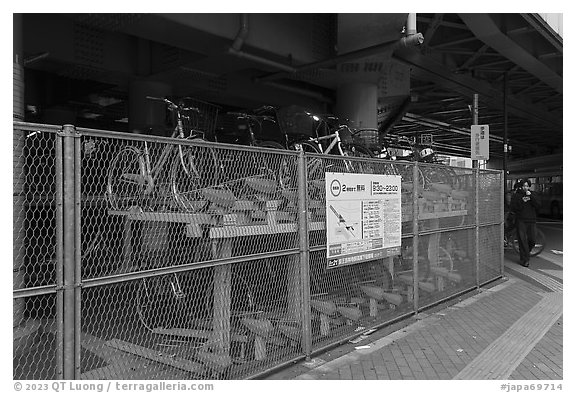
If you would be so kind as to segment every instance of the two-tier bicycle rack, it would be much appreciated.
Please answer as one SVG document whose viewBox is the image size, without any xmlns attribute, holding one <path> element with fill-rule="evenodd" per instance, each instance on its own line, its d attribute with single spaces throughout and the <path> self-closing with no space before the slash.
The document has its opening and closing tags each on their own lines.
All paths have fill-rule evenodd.
<svg viewBox="0 0 576 393">
<path fill-rule="evenodd" d="M 403 194 L 402 209 L 403 240 L 412 250 L 403 262 L 392 256 L 381 262 L 392 277 L 392 287 L 385 295 L 363 284 L 364 295 L 343 294 L 335 289 L 347 280 L 342 271 L 332 270 L 339 282 L 335 283 L 328 277 L 314 277 L 314 272 L 325 265 L 325 201 L 318 198 L 321 180 L 306 181 L 306 153 L 214 145 L 234 153 L 265 154 L 296 163 L 293 175 L 297 177 L 296 188 L 236 201 L 226 209 L 189 212 L 146 209 L 136 206 L 123 210 L 111 210 L 102 196 L 90 198 L 73 185 L 83 183 L 86 190 L 97 190 L 94 176 L 72 172 L 82 164 L 82 139 L 122 143 L 136 141 L 146 137 L 67 127 L 60 131 L 23 123 L 15 123 L 15 133 L 25 135 L 35 130 L 50 132 L 50 139 L 63 143 L 64 149 L 57 153 L 55 170 L 64 169 L 55 181 L 60 194 L 56 195 L 57 217 L 54 228 L 58 234 L 57 280 L 47 286 L 32 283 L 14 288 L 15 315 L 24 320 L 17 325 L 23 328 L 34 318 L 22 300 L 31 305 L 36 297 L 49 296 L 59 304 L 53 317 L 42 319 L 34 333 L 21 334 L 15 343 L 14 374 L 26 378 L 27 363 L 43 369 L 42 357 L 54 350 L 54 370 L 45 373 L 54 378 L 98 379 L 151 378 L 252 378 L 358 336 L 371 327 L 379 327 L 410 316 L 432 305 L 501 277 L 503 254 L 493 246 L 502 242 L 503 212 L 494 197 L 502 190 L 501 172 L 462 169 L 458 174 L 473 178 L 474 189 L 468 189 L 468 197 L 457 199 L 444 192 L 426 200 L 407 188 Z M 132 299 L 143 279 L 210 268 L 212 307 L 205 324 L 198 328 L 154 326 L 155 331 L 142 333 Z M 186 229 L 177 233 L 179 243 L 188 241 L 208 254 L 202 259 L 186 264 L 167 263 L 156 271 L 143 271 L 134 266 L 134 246 L 141 233 L 134 229 L 144 224 L 149 228 L 157 228 L 161 237 L 161 227 L 177 225 Z M 110 248 L 119 265 L 99 276 L 82 276 L 79 249 L 83 220 L 111 220 L 115 226 L 108 228 L 120 248 Z M 275 266 L 283 274 L 278 280 L 286 292 L 278 295 L 284 301 L 278 306 L 268 299 L 265 308 L 258 305 L 255 313 L 238 317 L 233 314 L 232 274 L 236 266 L 244 266 L 261 297 L 272 295 L 267 273 L 259 270 L 264 260 L 274 260 Z M 458 256 L 456 251 L 465 253 L 467 271 L 429 262 L 427 277 L 417 273 L 420 258 L 437 261 Z M 239 240 L 244 245 L 256 245 L 263 237 L 272 239 L 275 249 L 235 253 Z M 18 221 L 24 209 L 35 210 L 30 201 L 38 199 L 35 191 L 27 191 L 25 208 L 15 202 L 15 225 L 26 226 L 25 221 Z M 29 248 L 28 254 L 42 252 L 43 248 L 35 248 L 25 232 L 20 232 L 14 243 Z M 47 349 L 33 339 L 53 333 L 55 349 Z M 447 239 L 451 233 L 460 236 L 462 250 L 449 250 Z M 311 288 L 313 279 L 321 279 L 327 293 L 317 297 Z M 106 214 L 80 217 L 80 211 L 92 204 Z M 35 154 L 33 148 L 27 147 L 14 158 Z M 402 163 L 416 176 L 418 163 Z M 192 348 L 191 342 L 210 342 L 209 346 Z M 98 228 L 104 221 L 89 221 L 90 225 Z M 26 337 L 35 342 L 24 349 Z M 419 250 L 419 243 L 428 245 L 426 250 Z M 147 138 L 161 144 L 163 138 Z M 329 160 L 353 159 L 338 157 Z M 170 342 L 158 338 L 169 337 Z"/>
</svg>

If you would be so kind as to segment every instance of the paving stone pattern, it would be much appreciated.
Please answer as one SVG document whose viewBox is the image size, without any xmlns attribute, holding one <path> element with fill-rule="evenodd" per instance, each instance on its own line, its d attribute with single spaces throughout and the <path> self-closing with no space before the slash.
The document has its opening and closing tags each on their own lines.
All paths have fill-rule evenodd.
<svg viewBox="0 0 576 393">
<path fill-rule="evenodd" d="M 352 379 L 451 379 L 489 345 L 501 335 L 519 318 L 540 300 L 541 296 L 534 291 L 526 291 L 526 284 L 517 283 L 491 296 L 481 299 L 465 308 L 459 309 L 451 307 L 436 314 L 437 320 L 429 324 L 426 328 L 413 333 L 362 360 L 360 364 L 368 368 L 357 365 L 352 369 Z M 375 372 L 383 366 L 387 372 L 379 371 L 380 377 Z"/>
<path fill-rule="evenodd" d="M 359 356 L 348 356 L 349 362 L 334 361 L 300 375 L 297 379 L 362 380 L 407 380 L 411 379 L 426 380 L 451 380 L 492 343 L 505 333 L 514 323 L 534 307 L 543 297 L 544 289 L 516 279 L 502 289 L 489 294 L 483 294 L 446 308 L 437 311 L 422 319 L 423 327 L 410 332 L 406 335 L 391 343 L 367 354 L 363 355 L 361 350 L 353 351 Z M 562 317 L 560 317 L 526 357 L 511 375 L 509 379 L 562 379 Z M 362 345 L 368 345 L 371 343 L 363 340 Z"/>
<path fill-rule="evenodd" d="M 544 379 L 557 380 L 563 379 L 563 318 L 561 317 L 550 329 L 510 376 L 510 380 L 540 380 Z"/>
</svg>

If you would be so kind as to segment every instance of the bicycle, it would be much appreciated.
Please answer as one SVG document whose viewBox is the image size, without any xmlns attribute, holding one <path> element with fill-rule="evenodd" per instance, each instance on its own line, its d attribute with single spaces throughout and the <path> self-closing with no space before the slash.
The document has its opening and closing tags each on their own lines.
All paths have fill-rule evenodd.
<svg viewBox="0 0 576 393">
<path fill-rule="evenodd" d="M 382 157 L 398 161 L 411 162 L 419 161 L 428 165 L 419 166 L 418 171 L 419 187 L 420 191 L 429 190 L 438 185 L 449 185 L 451 189 L 460 189 L 457 176 L 454 170 L 448 166 L 440 163 L 434 150 L 430 146 L 426 146 L 419 144 L 413 139 L 402 136 L 388 136 L 385 140 L 383 148 L 378 155 Z M 388 149 L 393 146 L 402 149 L 411 151 L 407 156 L 393 156 Z M 411 178 L 411 175 L 399 173 L 405 178 Z"/>
<path fill-rule="evenodd" d="M 371 151 L 363 146 L 352 142 L 353 131 L 346 124 L 339 124 L 339 119 L 331 115 L 317 115 L 307 112 L 305 113 L 318 123 L 314 130 L 316 137 L 310 137 L 305 140 L 298 140 L 291 143 L 288 148 L 293 150 L 319 154 L 335 154 L 341 156 L 372 158 L 374 157 Z M 353 172 L 360 168 L 355 168 L 352 162 L 345 160 L 343 163 L 347 172 Z M 322 129 L 325 135 L 320 136 Z M 327 145 L 326 141 L 330 141 Z"/>
<path fill-rule="evenodd" d="M 232 111 L 227 113 L 228 115 L 235 116 L 237 120 L 241 120 L 244 124 L 239 125 L 238 128 L 247 130 L 249 139 L 249 146 L 279 149 L 287 149 L 283 145 L 277 142 L 269 140 L 261 140 L 256 137 L 256 133 L 262 130 L 262 126 L 263 122 L 268 122 L 275 123 L 274 117 L 266 115 L 251 114 L 244 112 L 236 112 Z M 255 113 L 260 112 L 268 108 L 267 106 L 254 110 Z M 254 130 L 256 126 L 258 130 Z"/>
<path fill-rule="evenodd" d="M 318 155 L 333 155 L 347 157 L 374 158 L 373 154 L 365 147 L 352 142 L 352 132 L 349 126 L 339 123 L 338 118 L 330 115 L 316 115 L 309 112 L 303 112 L 315 122 L 314 131 L 315 137 L 310 136 L 297 138 L 288 143 L 288 150 L 301 151 Z M 336 172 L 359 173 L 373 173 L 373 164 L 361 161 L 341 160 L 335 160 L 331 162 L 321 158 L 312 156 L 307 158 L 307 171 L 308 181 L 319 189 L 323 189 L 323 183 L 325 176 L 325 171 L 330 170 Z M 285 172 L 281 173 L 279 178 L 281 187 L 285 190 L 296 189 L 295 179 L 291 177 L 285 167 Z M 286 136 L 288 133 L 283 131 Z"/>
<path fill-rule="evenodd" d="M 162 335 L 178 335 L 177 331 L 190 330 L 210 330 L 213 313 L 213 273 L 211 269 L 199 269 L 177 273 L 162 274 L 141 279 L 136 290 L 136 310 L 141 323 L 150 332 Z M 233 326 L 237 326 L 240 318 L 261 313 L 256 308 L 254 293 L 242 274 L 231 272 L 231 303 L 230 307 Z M 205 343 L 206 336 L 198 334 L 195 338 Z"/>
<path fill-rule="evenodd" d="M 516 236 L 515 225 L 511 217 L 511 213 L 507 212 L 505 219 L 504 230 L 504 249 L 513 249 L 518 255 L 520 254 L 518 238 L 517 240 Z M 535 243 L 534 247 L 530 251 L 530 256 L 536 256 L 540 254 L 545 248 L 546 244 L 546 237 L 543 231 L 536 227 L 536 236 Z"/>
<path fill-rule="evenodd" d="M 238 171 L 229 169 L 225 164 L 235 160 L 224 157 L 224 150 L 214 148 L 208 145 L 192 147 L 180 144 L 167 144 L 163 147 L 155 164 L 151 165 L 151 150 L 145 140 L 143 149 L 131 146 L 123 148 L 111 163 L 108 176 L 107 197 L 113 209 L 120 210 L 136 206 L 152 211 L 160 205 L 161 209 L 172 209 L 189 213 L 195 213 L 205 211 L 211 207 L 220 210 L 230 209 L 238 199 L 243 197 L 247 191 L 246 180 L 250 178 L 254 179 L 270 175 L 273 172 L 256 165 L 249 166 L 256 169 L 255 173 L 237 178 Z M 183 106 L 185 98 L 177 105 L 165 98 L 147 97 L 149 99 L 164 102 L 167 106 L 168 110 L 176 114 L 177 124 L 172 136 L 176 139 L 196 140 L 211 143 L 205 139 L 205 134 L 213 131 L 209 129 L 200 130 L 197 124 L 191 124 L 191 118 L 184 113 L 190 110 L 198 114 L 198 123 L 204 114 L 197 109 Z M 204 123 L 212 123 L 203 116 Z M 174 149 L 179 154 L 173 155 Z"/>
<path fill-rule="evenodd" d="M 166 144 L 162 149 L 154 165 L 151 164 L 151 149 L 148 142 L 144 140 L 144 147 L 126 146 L 113 158 L 108 170 L 108 179 L 106 191 L 106 197 L 113 210 L 125 210 L 133 206 L 138 206 L 151 210 L 157 207 L 160 198 L 162 208 L 166 208 L 166 197 L 170 193 L 175 204 L 186 211 L 197 211 L 202 209 L 206 204 L 201 195 L 200 191 L 207 186 L 202 168 L 206 168 L 205 162 L 209 162 L 208 169 L 218 168 L 217 160 L 212 149 L 192 149 L 179 144 Z M 189 112 L 200 113 L 198 108 L 185 106 L 183 100 L 176 104 L 168 99 L 147 96 L 148 99 L 165 103 L 169 111 L 176 115 L 176 125 L 171 137 L 178 140 L 204 140 L 204 132 L 197 130 L 188 123 L 186 128 L 183 121 L 190 120 Z M 161 183 L 166 177 L 165 171 L 168 164 L 169 186 Z M 193 194 L 193 199 L 183 194 Z"/>
</svg>

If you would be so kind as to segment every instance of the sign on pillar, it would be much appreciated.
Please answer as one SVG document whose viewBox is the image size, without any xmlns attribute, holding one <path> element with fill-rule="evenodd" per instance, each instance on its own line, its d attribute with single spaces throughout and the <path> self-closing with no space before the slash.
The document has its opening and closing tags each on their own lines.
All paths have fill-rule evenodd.
<svg viewBox="0 0 576 393">
<path fill-rule="evenodd" d="M 489 125 L 471 125 L 471 160 L 489 160 Z"/>
</svg>

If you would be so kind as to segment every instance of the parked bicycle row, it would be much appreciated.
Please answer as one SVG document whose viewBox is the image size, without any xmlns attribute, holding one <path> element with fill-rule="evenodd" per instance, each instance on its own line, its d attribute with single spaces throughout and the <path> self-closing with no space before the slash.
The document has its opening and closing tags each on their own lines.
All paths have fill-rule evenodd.
<svg viewBox="0 0 576 393">
<path fill-rule="evenodd" d="M 201 108 L 194 106 L 193 99 L 184 99 L 175 103 L 166 98 L 147 97 L 152 100 L 163 102 L 174 117 L 175 127 L 171 135 L 174 139 L 213 142 L 229 142 L 257 147 L 282 150 L 302 151 L 313 154 L 307 161 L 307 178 L 320 191 L 324 189 L 323 180 L 325 171 L 360 173 L 374 173 L 401 175 L 405 190 L 411 188 L 412 175 L 410 166 L 395 165 L 387 146 L 406 146 L 413 152 L 407 156 L 397 157 L 397 162 L 414 161 L 434 162 L 433 148 L 420 146 L 413 141 L 402 137 L 382 139 L 376 129 L 355 129 L 333 115 L 318 115 L 296 106 L 281 108 L 266 106 L 250 111 L 229 111 L 221 115 L 221 119 L 233 119 L 232 126 L 224 127 L 218 117 L 218 109 L 203 103 Z M 288 155 L 277 160 L 252 157 L 244 163 L 253 169 L 239 178 L 234 160 L 208 144 L 193 147 L 185 144 L 165 144 L 158 153 L 145 141 L 142 147 L 128 146 L 120 150 L 109 165 L 106 195 L 113 209 L 122 210 L 137 203 L 150 205 L 149 200 L 172 200 L 178 209 L 188 212 L 203 211 L 209 204 L 230 207 L 237 200 L 259 193 L 289 195 L 297 186 L 297 175 L 295 159 Z M 469 188 L 471 179 L 456 175 L 451 167 L 444 165 L 430 165 L 418 170 L 418 189 L 420 193 L 442 193 L 462 199 L 461 190 Z M 345 158 L 338 160 L 324 160 L 320 155 Z M 373 160 L 354 160 L 347 157 L 356 157 Z M 276 133 L 269 131 L 276 126 Z M 386 159 L 376 161 L 377 156 Z"/>
</svg>

